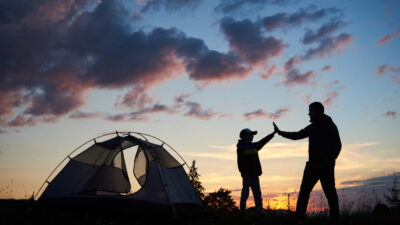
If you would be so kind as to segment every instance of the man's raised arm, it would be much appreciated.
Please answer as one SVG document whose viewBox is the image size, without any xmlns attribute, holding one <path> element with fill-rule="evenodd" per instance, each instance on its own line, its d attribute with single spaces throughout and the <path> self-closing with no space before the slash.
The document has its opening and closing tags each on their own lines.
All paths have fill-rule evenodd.
<svg viewBox="0 0 400 225">
<path fill-rule="evenodd" d="M 310 127 L 308 126 L 301 130 L 297 132 L 289 132 L 281 131 L 273 121 L 274 131 L 283 137 L 293 140 L 297 140 L 302 139 L 308 137 L 309 137 L 309 133 Z"/>
</svg>

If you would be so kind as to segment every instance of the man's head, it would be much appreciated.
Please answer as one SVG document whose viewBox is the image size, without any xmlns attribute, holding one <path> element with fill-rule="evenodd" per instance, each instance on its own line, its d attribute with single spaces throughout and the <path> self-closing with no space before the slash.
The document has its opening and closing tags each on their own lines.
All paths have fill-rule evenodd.
<svg viewBox="0 0 400 225">
<path fill-rule="evenodd" d="M 240 134 L 240 138 L 245 141 L 248 142 L 252 142 L 253 140 L 254 135 L 258 134 L 257 133 L 257 131 L 251 131 L 250 129 L 246 128 L 242 130 L 241 130 Z"/>
<path fill-rule="evenodd" d="M 309 105 L 309 114 L 311 121 L 315 121 L 319 119 L 324 113 L 324 106 L 319 102 L 314 102 Z"/>
</svg>

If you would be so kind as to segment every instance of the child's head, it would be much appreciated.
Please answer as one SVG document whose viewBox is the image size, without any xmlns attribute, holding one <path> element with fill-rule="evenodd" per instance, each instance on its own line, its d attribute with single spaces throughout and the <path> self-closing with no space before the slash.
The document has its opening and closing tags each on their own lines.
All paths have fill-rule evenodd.
<svg viewBox="0 0 400 225">
<path fill-rule="evenodd" d="M 240 134 L 240 138 L 244 141 L 248 142 L 252 142 L 253 140 L 254 135 L 258 134 L 257 133 L 257 131 L 251 131 L 250 129 L 246 128 L 242 130 L 241 130 Z"/>
</svg>

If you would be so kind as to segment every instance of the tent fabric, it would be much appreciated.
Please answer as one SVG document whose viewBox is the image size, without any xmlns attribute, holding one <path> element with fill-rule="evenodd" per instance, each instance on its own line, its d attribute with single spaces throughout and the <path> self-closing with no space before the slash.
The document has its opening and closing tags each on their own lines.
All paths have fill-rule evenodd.
<svg viewBox="0 0 400 225">
<path fill-rule="evenodd" d="M 174 168 L 162 168 L 162 171 L 165 177 L 170 197 L 172 203 L 183 203 L 190 202 L 201 205 L 200 199 L 197 193 L 193 187 L 182 166 Z"/>
<path fill-rule="evenodd" d="M 96 142 L 85 150 L 71 159 L 67 164 L 54 178 L 48 185 L 40 197 L 40 200 L 51 199 L 85 198 L 96 199 L 117 199 L 136 200 L 143 203 L 156 204 L 162 206 L 167 206 L 187 204 L 195 205 L 199 208 L 203 208 L 198 195 L 194 189 L 183 167 L 162 145 L 158 145 L 142 139 L 129 135 L 118 136 L 102 142 Z M 141 187 L 135 194 L 129 194 L 131 187 L 128 176 L 123 150 L 134 146 L 138 146 L 134 160 L 133 173 Z"/>
<path fill-rule="evenodd" d="M 154 161 L 149 163 L 148 170 L 148 175 L 145 182 L 139 191 L 131 195 L 127 196 L 128 198 L 140 200 L 159 204 L 166 205 L 169 203 L 167 194 L 165 188 L 164 182 L 162 182 L 159 171 L 155 162 Z"/>
</svg>

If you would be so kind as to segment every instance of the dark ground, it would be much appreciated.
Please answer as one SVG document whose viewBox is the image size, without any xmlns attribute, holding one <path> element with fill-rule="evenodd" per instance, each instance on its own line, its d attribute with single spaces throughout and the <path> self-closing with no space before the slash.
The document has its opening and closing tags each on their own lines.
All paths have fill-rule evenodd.
<svg viewBox="0 0 400 225">
<path fill-rule="evenodd" d="M 116 209 L 89 209 L 75 208 L 43 207 L 32 201 L 28 200 L 0 200 L 0 225 L 17 224 L 66 224 L 70 225 L 74 224 L 108 224 L 112 225 L 127 224 L 137 225 L 144 224 L 190 224 L 194 225 L 207 224 L 216 224 L 220 225 L 227 224 L 231 225 L 240 224 L 249 225 L 268 224 L 287 225 L 296 224 L 294 218 L 293 213 L 289 213 L 285 211 L 267 211 L 265 216 L 259 216 L 250 211 L 245 216 L 236 211 L 231 212 L 210 210 L 206 213 L 201 215 L 183 218 L 172 218 L 168 216 L 160 216 L 157 212 L 149 213 L 137 212 L 133 209 L 126 210 Z M 340 224 L 347 225 L 391 225 L 400 224 L 400 210 L 391 210 L 380 213 L 353 213 L 352 215 L 342 216 Z M 328 218 L 323 215 L 309 217 L 305 224 L 316 225 L 330 224 Z"/>
</svg>

